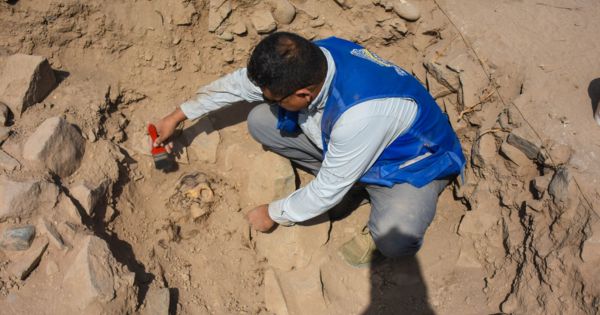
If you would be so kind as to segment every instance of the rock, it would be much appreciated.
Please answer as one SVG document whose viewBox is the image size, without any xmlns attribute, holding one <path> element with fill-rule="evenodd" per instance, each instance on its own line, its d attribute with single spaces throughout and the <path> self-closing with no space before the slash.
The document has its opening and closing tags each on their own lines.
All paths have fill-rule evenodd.
<svg viewBox="0 0 600 315">
<path fill-rule="evenodd" d="M 287 315 L 289 314 L 285 297 L 282 291 L 281 286 L 277 277 L 275 273 L 272 269 L 268 269 L 265 271 L 264 278 L 265 302 L 267 310 L 268 310 L 272 313 L 280 315 Z"/>
<path fill-rule="evenodd" d="M 318 217 L 301 224 L 297 224 L 290 227 L 279 227 L 269 234 L 258 234 L 256 237 L 256 251 L 267 258 L 269 265 L 278 269 L 285 271 L 296 269 L 300 269 L 307 266 L 320 248 L 328 242 L 329 238 L 329 232 L 331 225 L 328 214 L 324 214 Z"/>
<path fill-rule="evenodd" d="M 295 191 L 295 175 L 293 169 L 289 160 L 271 152 L 265 151 L 254 157 L 253 161 L 249 161 L 249 166 L 247 176 L 247 185 L 246 194 L 253 203 L 258 204 L 268 203 L 275 200 L 285 197 Z"/>
<path fill-rule="evenodd" d="M 221 139 L 219 133 L 214 129 L 210 120 L 205 118 L 199 120 L 193 125 L 183 131 L 183 136 L 189 145 L 189 149 L 193 154 L 195 159 L 201 162 L 210 163 L 215 163 L 217 158 L 217 152 Z"/>
<path fill-rule="evenodd" d="M 21 280 L 25 280 L 30 274 L 39 264 L 43 255 L 47 248 L 49 243 L 46 238 L 37 238 L 32 245 L 30 249 L 21 256 L 16 258 L 11 263 L 8 268 L 9 273 Z"/>
<path fill-rule="evenodd" d="M 215 32 L 218 28 L 229 15 L 232 9 L 230 0 L 210 0 L 209 7 L 208 26 L 209 32 Z"/>
<path fill-rule="evenodd" d="M 9 228 L 4 231 L 0 240 L 0 248 L 7 250 L 20 251 L 25 250 L 29 248 L 33 239 L 35 235 L 35 227 L 31 225 L 25 225 L 27 226 Z"/>
<path fill-rule="evenodd" d="M 60 212 L 64 219 L 72 219 L 70 220 L 78 224 L 82 224 L 83 221 L 80 213 L 76 206 L 73 202 L 67 195 L 61 194 L 58 199 L 58 203 L 55 208 Z"/>
<path fill-rule="evenodd" d="M 56 174 L 62 177 L 67 177 L 77 170 L 79 166 L 85 150 L 84 139 L 76 128 L 60 117 L 52 117 L 43 122 L 27 140 L 24 145 L 23 150 L 23 157 L 27 160 L 43 165 Z"/>
<path fill-rule="evenodd" d="M 405 21 L 399 18 L 394 18 L 392 19 L 387 21 L 387 24 L 391 26 L 391 27 L 402 35 L 406 35 L 408 33 L 408 29 L 406 24 Z"/>
<path fill-rule="evenodd" d="M 278 27 L 270 11 L 266 10 L 260 10 L 256 12 L 251 16 L 251 21 L 254 27 L 259 34 L 265 34 L 269 33 L 273 31 Z"/>
<path fill-rule="evenodd" d="M 335 1 L 339 6 L 345 10 L 347 9 L 351 9 L 353 6 L 354 5 L 351 0 L 335 0 Z"/>
<path fill-rule="evenodd" d="M 169 315 L 170 293 L 168 288 L 150 288 L 146 294 L 145 301 L 145 307 L 141 314 L 144 315 Z"/>
<path fill-rule="evenodd" d="M 507 142 L 515 147 L 524 153 L 528 158 L 532 160 L 536 160 L 540 152 L 541 146 L 541 142 L 530 128 L 524 127 L 520 127 L 512 130 L 507 139 Z"/>
<path fill-rule="evenodd" d="M 286 25 L 291 24 L 294 19 L 296 14 L 296 10 L 294 6 L 287 0 L 270 0 L 271 4 L 274 8 L 273 9 L 272 16 L 276 22 L 282 24 Z"/>
<path fill-rule="evenodd" d="M 69 292 L 77 294 L 70 299 L 70 303 L 82 310 L 95 301 L 106 303 L 110 301 L 115 297 L 114 278 L 114 274 L 111 265 L 117 264 L 107 245 L 102 239 L 92 235 L 88 235 L 84 240 L 77 255 L 73 261 L 63 280 L 63 285 Z"/>
<path fill-rule="evenodd" d="M 98 201 L 104 196 L 108 183 L 106 180 L 105 184 L 95 188 L 91 188 L 87 185 L 85 183 L 79 184 L 70 189 L 70 193 L 74 199 L 75 198 L 90 217 L 93 216 L 94 210 L 96 206 Z"/>
<path fill-rule="evenodd" d="M 56 229 L 53 224 L 42 217 L 40 217 L 38 223 L 39 230 L 43 233 L 46 234 L 50 241 L 51 242 L 52 242 L 54 246 L 60 250 L 64 249 L 66 247 L 63 240 L 61 235 L 60 234 Z"/>
<path fill-rule="evenodd" d="M 322 26 L 325 25 L 325 20 L 321 18 L 316 18 L 318 19 L 311 20 L 309 23 L 310 26 L 314 28 L 317 28 Z"/>
<path fill-rule="evenodd" d="M 7 105 L 1 102 L 0 103 L 0 125 L 5 126 L 6 126 L 7 122 L 8 122 L 10 109 L 9 108 Z"/>
<path fill-rule="evenodd" d="M 26 108 L 43 100 L 57 85 L 57 81 L 53 72 L 46 58 L 39 56 L 34 56 L 22 54 L 16 54 L 7 58 L 4 64 L 4 67 L 0 73 L 0 101 L 6 104 L 11 110 L 14 115 L 19 117 Z"/>
<path fill-rule="evenodd" d="M 21 165 L 18 161 L 9 155 L 5 152 L 1 150 L 0 151 L 0 168 L 1 168 L 8 171 L 12 171 L 18 169 L 20 169 Z"/>
<path fill-rule="evenodd" d="M 231 32 L 239 36 L 243 35 L 247 33 L 247 28 L 244 22 L 236 22 L 231 28 Z"/>
<path fill-rule="evenodd" d="M 460 82 L 459 75 L 434 61 L 427 61 L 424 65 L 428 72 L 430 74 L 441 84 L 448 88 L 451 92 L 456 93 L 460 90 Z"/>
<path fill-rule="evenodd" d="M 568 206 L 574 201 L 578 198 L 577 193 L 574 186 L 571 182 L 572 178 L 567 169 L 565 168 L 559 168 L 555 173 L 549 185 L 548 190 L 549 193 L 552 197 L 555 204 L 564 204 Z"/>
<path fill-rule="evenodd" d="M 196 11 L 192 2 L 176 1 L 169 2 L 173 7 L 172 15 L 173 21 L 176 25 L 188 25 L 192 24 L 192 18 Z"/>
<path fill-rule="evenodd" d="M 0 143 L 2 143 L 8 139 L 9 138 L 11 129 L 8 127 L 0 126 Z"/>
<path fill-rule="evenodd" d="M 491 166 L 497 155 L 497 151 L 496 147 L 495 136 L 491 134 L 486 134 L 478 138 L 478 140 L 473 144 L 473 148 L 471 153 L 472 157 L 472 163 L 476 166 L 481 168 L 485 168 Z"/>
<path fill-rule="evenodd" d="M 0 222 L 10 218 L 20 217 L 22 219 L 29 217 L 35 211 L 50 210 L 56 203 L 59 192 L 58 187 L 52 183 L 41 181 L 31 180 L 19 182 L 8 179 L 7 177 L 1 176 L 0 179 Z"/>
<path fill-rule="evenodd" d="M 548 173 L 547 175 L 535 177 L 532 181 L 532 185 L 534 196 L 537 199 L 542 199 L 544 194 L 547 189 L 552 178 L 552 174 Z"/>
<path fill-rule="evenodd" d="M 545 159 L 544 162 L 545 165 L 555 168 L 566 164 L 570 161 L 573 151 L 569 145 L 563 144 L 552 144 L 548 150 L 548 153 L 550 157 Z"/>
<path fill-rule="evenodd" d="M 421 15 L 419 8 L 413 4 L 408 2 L 408 0 L 391 0 L 390 3 L 394 12 L 399 16 L 404 19 L 408 21 L 415 21 L 419 19 Z"/>
<path fill-rule="evenodd" d="M 471 234 L 478 235 L 482 235 L 496 224 L 498 220 L 496 216 L 486 213 L 484 209 L 480 209 L 473 211 L 469 211 L 464 214 L 460 222 L 458 230 L 458 234 L 462 236 L 467 236 Z"/>
<path fill-rule="evenodd" d="M 501 146 L 500 151 L 505 158 L 506 158 L 517 165 L 523 167 L 531 164 L 531 160 L 522 152 L 515 147 L 511 145 L 506 142 L 503 142 Z"/>
<path fill-rule="evenodd" d="M 227 41 L 232 41 L 234 38 L 233 34 L 230 32 L 227 31 L 217 36 L 221 39 Z"/>
</svg>

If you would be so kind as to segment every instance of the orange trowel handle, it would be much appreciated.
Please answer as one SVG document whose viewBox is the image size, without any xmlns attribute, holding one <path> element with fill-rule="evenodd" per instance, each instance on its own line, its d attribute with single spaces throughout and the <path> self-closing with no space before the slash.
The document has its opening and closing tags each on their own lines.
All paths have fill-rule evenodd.
<svg viewBox="0 0 600 315">
<path fill-rule="evenodd" d="M 152 147 L 153 145 L 151 152 L 152 155 L 158 155 L 156 154 L 166 153 L 166 149 L 162 146 L 154 147 L 154 143 L 158 136 L 157 130 L 154 124 L 148 124 L 148 132 L 152 141 Z"/>
</svg>

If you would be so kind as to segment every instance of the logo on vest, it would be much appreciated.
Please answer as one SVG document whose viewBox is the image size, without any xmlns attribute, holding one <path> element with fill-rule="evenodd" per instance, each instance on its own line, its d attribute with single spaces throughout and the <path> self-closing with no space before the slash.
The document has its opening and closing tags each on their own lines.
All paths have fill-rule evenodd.
<svg viewBox="0 0 600 315">
<path fill-rule="evenodd" d="M 398 75 L 403 76 L 407 76 L 408 74 L 407 72 L 398 66 L 382 58 L 376 54 L 366 49 L 362 48 L 363 49 L 353 49 L 351 52 L 352 55 L 359 57 L 366 60 L 371 61 L 383 67 L 390 67 L 394 69 Z"/>
</svg>

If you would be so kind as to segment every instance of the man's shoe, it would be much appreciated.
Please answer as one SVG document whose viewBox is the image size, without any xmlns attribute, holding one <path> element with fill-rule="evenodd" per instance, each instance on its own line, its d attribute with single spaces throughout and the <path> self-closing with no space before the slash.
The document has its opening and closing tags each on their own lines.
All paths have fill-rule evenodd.
<svg viewBox="0 0 600 315">
<path fill-rule="evenodd" d="M 368 266 L 377 259 L 381 257 L 381 255 L 378 251 L 368 228 L 366 227 L 352 239 L 341 246 L 338 252 L 347 263 L 354 267 L 360 268 Z"/>
</svg>

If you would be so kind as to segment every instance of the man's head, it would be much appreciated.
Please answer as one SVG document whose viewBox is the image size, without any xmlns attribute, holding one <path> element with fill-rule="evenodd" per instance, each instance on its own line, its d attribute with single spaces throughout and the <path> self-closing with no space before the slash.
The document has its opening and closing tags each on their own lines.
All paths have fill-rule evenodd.
<svg viewBox="0 0 600 315">
<path fill-rule="evenodd" d="M 277 103 L 287 110 L 296 111 L 308 106 L 319 92 L 327 72 L 327 64 L 325 56 L 318 46 L 296 34 L 284 32 L 278 32 L 270 35 L 260 41 L 253 51 L 247 66 L 248 76 L 251 81 L 262 89 L 265 99 Z"/>
</svg>

